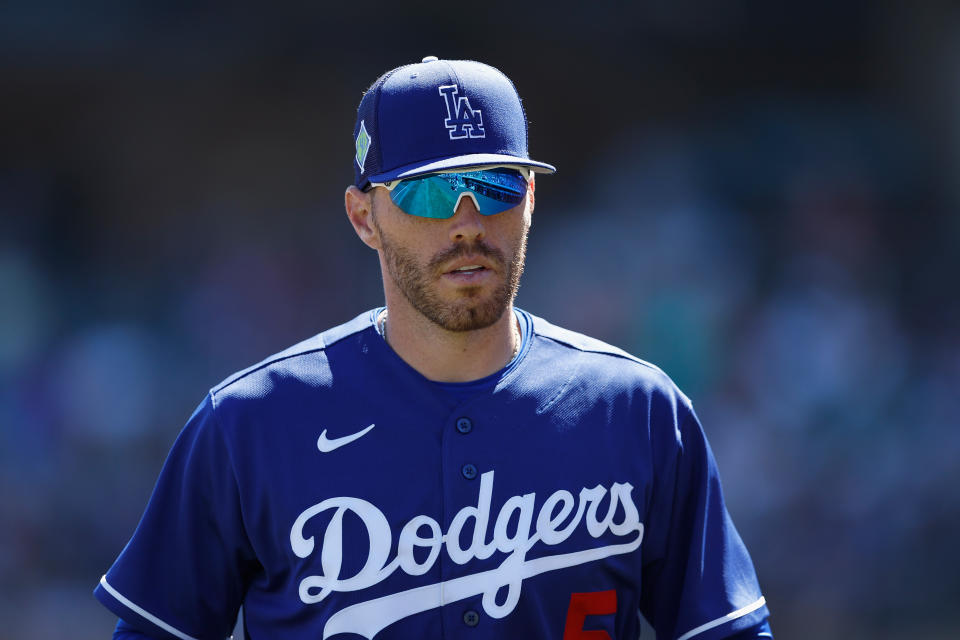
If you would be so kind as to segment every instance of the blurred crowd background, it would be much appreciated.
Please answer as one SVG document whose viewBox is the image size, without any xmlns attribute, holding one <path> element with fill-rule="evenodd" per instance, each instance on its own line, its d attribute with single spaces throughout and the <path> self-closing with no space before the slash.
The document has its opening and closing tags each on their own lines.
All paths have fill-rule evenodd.
<svg viewBox="0 0 960 640">
<path fill-rule="evenodd" d="M 109 638 L 115 620 L 90 593 L 133 531 L 170 444 L 207 389 L 234 371 L 383 302 L 375 255 L 356 239 L 343 213 L 342 193 L 352 178 L 352 127 L 361 93 L 381 72 L 427 55 L 485 60 L 511 75 L 526 103 L 532 156 L 559 166 L 556 176 L 541 177 L 520 306 L 559 324 L 597 336 L 662 366 L 692 398 L 719 460 L 730 510 L 755 559 L 778 639 L 954 639 L 960 626 L 960 287 L 960 187 L 960 10 L 952 2 L 556 2 L 538 6 L 498 3 L 301 3 L 225 10 L 184 2 L 107 3 L 40 0 L 0 4 L 0 640 Z"/>
</svg>

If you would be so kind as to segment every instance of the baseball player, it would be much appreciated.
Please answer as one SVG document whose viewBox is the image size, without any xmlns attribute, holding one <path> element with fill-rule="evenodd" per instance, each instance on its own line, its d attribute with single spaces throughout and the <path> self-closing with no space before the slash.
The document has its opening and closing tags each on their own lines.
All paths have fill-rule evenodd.
<svg viewBox="0 0 960 640">
<path fill-rule="evenodd" d="M 750 558 L 724 507 L 716 465 L 690 402 L 661 370 L 607 344 L 558 327 L 513 306 L 534 207 L 534 174 L 556 170 L 528 156 L 526 116 L 513 83 L 499 71 L 480 62 L 425 59 L 381 75 L 360 102 L 355 130 L 354 182 L 345 193 L 346 213 L 359 238 L 379 255 L 386 303 L 241 371 L 210 390 L 175 441 L 136 533 L 95 589 L 95 596 L 121 619 L 114 637 L 221 640 L 229 635 L 241 605 L 246 638 L 296 640 L 377 638 L 636 640 L 642 612 L 662 639 L 771 638 L 767 609 Z"/>
</svg>

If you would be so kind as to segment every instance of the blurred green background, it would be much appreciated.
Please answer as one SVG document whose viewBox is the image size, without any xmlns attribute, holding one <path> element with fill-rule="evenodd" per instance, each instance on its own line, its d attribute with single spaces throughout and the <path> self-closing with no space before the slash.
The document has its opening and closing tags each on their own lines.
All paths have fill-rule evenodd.
<svg viewBox="0 0 960 640">
<path fill-rule="evenodd" d="M 115 620 L 90 593 L 134 529 L 170 443 L 207 389 L 232 372 L 382 302 L 376 257 L 357 240 L 343 213 L 342 192 L 352 179 L 352 127 L 362 91 L 384 70 L 428 56 L 481 59 L 502 69 L 515 81 L 528 109 L 531 156 L 558 165 L 557 175 L 540 178 L 528 262 L 518 304 L 529 311 L 620 346 L 664 368 L 693 399 L 718 458 L 731 512 L 755 559 L 778 639 L 953 639 L 960 624 L 960 424 L 960 257 L 960 9 L 952 2 L 626 2 L 334 4 L 307 2 L 227 9 L 185 2 L 85 3 L 41 0 L 0 4 L 0 621 L 0 639 L 109 638 Z"/>
</svg>

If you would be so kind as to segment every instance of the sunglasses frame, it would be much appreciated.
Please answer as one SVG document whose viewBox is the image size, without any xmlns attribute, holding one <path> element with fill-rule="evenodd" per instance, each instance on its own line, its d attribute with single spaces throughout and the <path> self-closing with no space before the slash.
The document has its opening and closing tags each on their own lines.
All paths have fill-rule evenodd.
<svg viewBox="0 0 960 640">
<path fill-rule="evenodd" d="M 530 190 L 530 183 L 533 172 L 529 167 L 518 165 L 502 164 L 504 165 L 485 165 L 461 167 L 453 169 L 428 173 L 385 182 L 371 182 L 367 191 L 377 186 L 384 187 L 388 192 L 392 192 L 402 182 L 409 180 L 421 179 L 435 175 L 467 173 L 497 169 L 510 169 L 515 170 L 527 181 L 527 189 Z M 422 216 L 408 212 L 401 208 L 407 215 L 432 219 L 449 219 L 453 216 L 462 198 L 466 196 L 471 198 L 479 211 L 480 207 L 473 190 L 467 189 L 461 191 L 450 215 L 446 217 Z M 481 215 L 496 215 L 501 212 Z"/>
</svg>

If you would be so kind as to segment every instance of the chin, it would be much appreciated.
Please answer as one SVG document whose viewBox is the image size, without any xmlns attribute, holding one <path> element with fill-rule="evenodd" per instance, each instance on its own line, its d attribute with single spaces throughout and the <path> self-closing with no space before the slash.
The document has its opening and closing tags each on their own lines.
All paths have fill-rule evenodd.
<svg viewBox="0 0 960 640">
<path fill-rule="evenodd" d="M 490 327 L 499 321 L 510 306 L 513 298 L 492 294 L 483 299 L 468 299 L 445 305 L 428 305 L 418 310 L 433 323 L 448 331 L 455 332 L 473 331 Z"/>
</svg>

